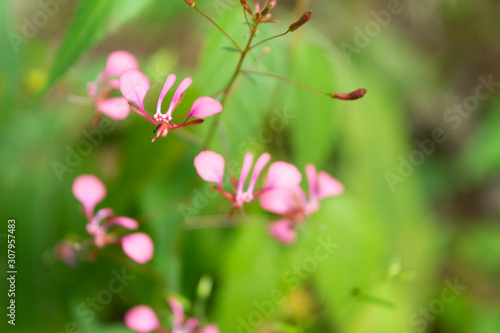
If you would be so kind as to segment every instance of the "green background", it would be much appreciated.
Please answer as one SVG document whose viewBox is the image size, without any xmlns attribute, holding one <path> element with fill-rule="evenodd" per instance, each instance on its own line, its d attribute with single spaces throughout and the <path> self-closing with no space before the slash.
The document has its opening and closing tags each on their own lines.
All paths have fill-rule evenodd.
<svg viewBox="0 0 500 333">
<path fill-rule="evenodd" d="M 197 97 L 214 94 L 226 85 L 238 61 L 238 54 L 227 49 L 231 44 L 224 36 L 182 1 L 85 0 L 79 1 L 0 1 L 0 210 L 2 217 L 0 236 L 2 326 L 9 332 L 125 332 L 123 314 L 138 303 L 153 306 L 167 327 L 171 316 L 165 298 L 169 295 L 181 295 L 189 313 L 219 325 L 222 332 L 247 332 L 242 321 L 253 327 L 251 332 L 454 332 L 494 333 L 500 331 L 500 100 L 497 86 L 468 110 L 456 114 L 453 109 L 472 102 L 482 78 L 500 81 L 498 20 L 500 7 L 497 1 L 401 1 L 397 12 L 386 16 L 394 1 L 279 1 L 272 15 L 282 22 L 261 27 L 256 41 L 281 33 L 304 11 L 313 9 L 313 19 L 299 31 L 268 43 L 269 55 L 256 48 L 243 67 L 293 79 L 321 90 L 343 92 L 367 87 L 368 95 L 356 102 L 338 101 L 286 83 L 262 76 L 241 77 L 224 107 L 221 120 L 231 160 L 240 164 L 245 152 L 271 152 L 273 160 L 286 160 L 302 168 L 310 162 L 342 181 L 347 189 L 342 196 L 323 200 L 320 210 L 298 229 L 298 243 L 286 248 L 267 236 L 266 225 L 276 217 L 261 210 L 256 202 L 246 205 L 247 220 L 226 218 L 231 205 L 220 196 L 204 200 L 200 194 L 207 188 L 195 172 L 192 160 L 201 149 L 174 132 L 151 145 L 152 125 L 136 115 L 113 123 L 114 127 L 71 172 L 57 176 L 52 164 L 65 162 L 68 147 L 75 149 L 86 139 L 82 132 L 94 130 L 92 106 L 79 105 L 67 96 L 86 96 L 86 84 L 103 71 L 108 53 L 121 49 L 133 52 L 152 84 L 145 106 L 152 113 L 163 82 L 170 73 L 195 79 L 180 108 L 186 109 Z M 84 262 L 72 269 L 55 258 L 53 248 L 63 237 L 85 237 L 85 220 L 70 189 L 75 176 L 89 172 L 102 179 L 109 192 L 101 207 L 112 207 L 117 214 L 136 218 L 155 243 L 155 257 L 146 267 L 133 263 L 116 248 L 106 249 L 95 263 Z M 221 25 L 241 45 L 248 38 L 238 0 L 198 0 L 196 5 Z M 6 281 L 7 219 L 16 219 L 16 327 L 6 325 L 7 286 Z M 106 304 L 92 312 L 89 299 L 98 297 L 123 266 L 134 278 Z M 314 259 L 316 246 L 329 239 L 337 245 L 324 262 Z M 446 136 L 425 155 L 417 142 L 429 142 L 437 128 Z M 213 117 L 189 131 L 203 141 L 214 121 Z M 282 130 L 270 131 L 272 120 L 284 112 L 290 116 Z M 22 31 L 40 12 L 47 13 L 30 37 Z M 196 289 L 203 275 L 214 281 L 210 295 Z M 467 287 L 449 300 L 448 282 Z M 421 156 L 421 161 L 403 176 L 405 163 Z M 222 140 L 217 136 L 209 148 L 223 154 Z M 196 209 L 192 216 L 182 215 L 182 206 Z M 388 177 L 402 176 L 392 184 Z M 296 266 L 311 268 L 297 272 Z"/>
</svg>

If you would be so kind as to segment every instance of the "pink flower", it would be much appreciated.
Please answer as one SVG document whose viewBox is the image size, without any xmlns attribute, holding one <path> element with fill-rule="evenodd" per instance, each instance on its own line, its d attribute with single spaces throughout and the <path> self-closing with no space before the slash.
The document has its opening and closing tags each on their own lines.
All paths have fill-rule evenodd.
<svg viewBox="0 0 500 333">
<path fill-rule="evenodd" d="M 96 177 L 92 175 L 81 175 L 75 179 L 72 189 L 75 198 L 82 203 L 88 222 L 86 227 L 87 231 L 93 238 L 94 245 L 98 248 L 102 248 L 106 245 L 120 243 L 126 255 L 138 263 L 145 263 L 151 259 L 154 251 L 154 247 L 151 238 L 147 235 L 141 232 L 133 233 L 120 238 L 108 231 L 116 225 L 129 230 L 136 230 L 139 226 L 138 222 L 131 218 L 123 216 L 116 216 L 111 208 L 103 208 L 94 213 L 96 205 L 102 201 L 106 195 L 106 189 L 102 182 Z"/>
<path fill-rule="evenodd" d="M 119 90 L 119 76 L 124 72 L 131 69 L 138 69 L 138 63 L 134 56 L 128 52 L 124 51 L 113 51 L 108 57 L 105 69 L 103 73 L 99 74 L 95 80 L 87 85 L 88 94 L 94 101 L 94 106 L 96 110 L 109 117 L 118 120 L 126 118 L 130 112 L 130 107 L 126 99 L 122 97 L 110 97 L 114 91 Z"/>
<path fill-rule="evenodd" d="M 192 84 L 192 78 L 187 78 L 182 81 L 178 87 L 174 95 L 166 113 L 162 113 L 161 107 L 163 100 L 168 92 L 172 87 L 176 80 L 176 75 L 172 74 L 168 77 L 161 92 L 158 100 L 156 112 L 152 119 L 146 112 L 144 106 L 144 99 L 150 87 L 150 83 L 147 77 L 140 70 L 128 70 L 120 76 L 120 90 L 123 96 L 129 101 L 134 103 L 148 120 L 157 127 L 156 134 L 152 141 L 154 142 L 159 136 L 165 137 L 171 129 L 200 124 L 205 120 L 202 119 L 222 111 L 222 105 L 217 101 L 210 97 L 201 97 L 195 100 L 185 121 L 181 124 L 176 124 L 172 122 L 173 118 L 172 116 L 173 112 L 180 103 L 184 95 L 185 90 Z M 198 119 L 190 122 L 186 122 L 193 117 Z"/>
<path fill-rule="evenodd" d="M 127 312 L 125 316 L 124 321 L 127 327 L 134 331 L 142 333 L 148 333 L 154 331 L 160 327 L 160 323 L 156 315 L 153 310 L 149 307 L 145 305 L 140 305 L 133 308 Z"/>
<path fill-rule="evenodd" d="M 272 223 L 269 227 L 269 233 L 276 239 L 285 244 L 290 244 L 296 241 L 296 233 L 295 226 L 306 219 L 305 218 L 319 209 L 319 202 L 325 198 L 342 194 L 344 190 L 343 185 L 337 180 L 324 171 L 317 172 L 315 166 L 309 163 L 306 167 L 306 173 L 309 189 L 309 196 L 307 197 L 303 190 L 298 185 L 292 188 L 284 189 L 280 188 L 269 191 L 263 194 L 260 199 L 260 205 L 266 210 L 281 215 L 282 218 Z"/>
<path fill-rule="evenodd" d="M 242 209 L 243 204 L 250 202 L 264 193 L 273 189 L 286 188 L 292 188 L 299 185 L 301 178 L 301 174 L 295 166 L 285 162 L 275 162 L 271 164 L 268 170 L 264 188 L 259 190 L 255 190 L 256 183 L 259 176 L 270 160 L 270 155 L 267 153 L 262 154 L 256 162 L 248 185 L 245 191 L 245 184 L 253 164 L 253 154 L 249 153 L 245 154 L 242 168 L 237 186 L 234 192 L 226 192 L 223 188 L 223 182 L 225 163 L 223 157 L 216 153 L 211 151 L 203 151 L 195 157 L 194 162 L 195 167 L 200 177 L 207 182 L 217 183 L 212 187 L 221 193 L 227 199 L 233 203 L 233 209 Z"/>
<path fill-rule="evenodd" d="M 144 333 L 148 333 L 161 328 L 159 321 L 154 311 L 149 307 L 145 305 L 140 305 L 133 308 L 126 313 L 124 321 L 127 327 L 137 332 Z M 198 319 L 192 318 L 185 319 L 184 311 L 181 304 L 177 299 L 171 297 L 167 300 L 173 312 L 173 321 L 172 330 L 167 332 L 176 333 L 192 333 L 196 332 L 205 333 L 219 333 L 218 327 L 212 324 L 204 328 L 200 328 Z"/>
</svg>

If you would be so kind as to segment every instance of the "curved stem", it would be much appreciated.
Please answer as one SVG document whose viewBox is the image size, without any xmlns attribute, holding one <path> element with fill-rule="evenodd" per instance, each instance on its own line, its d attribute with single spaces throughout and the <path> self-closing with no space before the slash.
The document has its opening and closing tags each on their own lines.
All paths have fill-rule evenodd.
<svg viewBox="0 0 500 333">
<path fill-rule="evenodd" d="M 311 87 L 301 83 L 285 78 L 275 75 L 267 73 L 250 70 L 240 70 L 240 72 L 245 73 L 258 75 L 265 76 L 273 78 L 289 83 L 296 85 L 314 92 L 323 95 L 330 96 L 331 94 L 330 93 L 326 93 L 317 89 Z"/>
<path fill-rule="evenodd" d="M 287 31 L 281 34 L 279 34 L 277 35 L 266 39 L 253 45 L 250 49 L 252 49 L 258 46 L 259 45 L 276 38 L 284 36 L 290 32 L 288 29 Z"/>
<path fill-rule="evenodd" d="M 244 16 L 247 24 L 250 30 L 252 30 L 252 27 L 248 19 L 247 12 L 245 8 L 243 7 Z"/>
<path fill-rule="evenodd" d="M 239 46 L 224 30 L 209 17 L 202 12 L 196 7 L 198 6 L 194 6 L 195 10 L 203 16 L 208 20 L 224 34 L 233 44 L 240 53 L 242 52 L 241 48 Z"/>
<path fill-rule="evenodd" d="M 261 22 L 256 21 L 253 26 L 250 35 L 249 39 L 245 47 L 241 53 L 240 59 L 233 74 L 226 87 L 223 91 L 223 95 L 221 99 L 220 103 L 224 105 L 238 76 L 240 74 L 242 66 L 246 56 L 251 49 L 251 44 L 256 33 L 258 25 Z M 215 120 L 208 134 L 204 146 L 204 150 L 208 147 L 212 139 L 216 129 L 220 126 L 220 113 L 215 116 Z"/>
</svg>

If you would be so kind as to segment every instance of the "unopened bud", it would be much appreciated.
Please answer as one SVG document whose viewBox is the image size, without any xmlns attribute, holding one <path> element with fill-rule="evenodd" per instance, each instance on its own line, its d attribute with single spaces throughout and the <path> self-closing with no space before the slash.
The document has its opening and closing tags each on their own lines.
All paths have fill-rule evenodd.
<svg viewBox="0 0 500 333">
<path fill-rule="evenodd" d="M 292 32 L 298 29 L 303 25 L 309 21 L 311 19 L 313 11 L 309 11 L 305 13 L 295 22 L 293 23 L 289 26 L 289 31 Z"/>
<path fill-rule="evenodd" d="M 356 100 L 361 98 L 365 96 L 367 92 L 367 89 L 358 89 L 348 94 L 342 93 L 332 93 L 330 94 L 332 98 L 338 99 L 341 100 Z"/>
<path fill-rule="evenodd" d="M 262 17 L 266 16 L 271 10 L 273 8 L 272 5 L 268 5 L 262 10 L 261 15 Z"/>
<path fill-rule="evenodd" d="M 195 2 L 192 0 L 184 0 L 186 3 L 187 4 L 191 7 L 195 7 Z"/>
<path fill-rule="evenodd" d="M 251 15 L 253 15 L 253 13 L 249 6 L 248 5 L 246 1 L 247 0 L 240 0 L 240 2 L 245 10 Z"/>
</svg>

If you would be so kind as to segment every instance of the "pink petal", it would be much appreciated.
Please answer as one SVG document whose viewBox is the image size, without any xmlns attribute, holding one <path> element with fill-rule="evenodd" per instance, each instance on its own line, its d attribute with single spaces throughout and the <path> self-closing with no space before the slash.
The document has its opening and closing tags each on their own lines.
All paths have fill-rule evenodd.
<svg viewBox="0 0 500 333">
<path fill-rule="evenodd" d="M 112 209 L 110 208 L 102 208 L 95 213 L 91 220 L 87 225 L 86 228 L 87 232 L 91 235 L 105 234 L 107 229 L 108 228 L 102 228 L 104 227 L 100 224 L 105 220 L 114 217 L 114 213 Z"/>
<path fill-rule="evenodd" d="M 106 227 L 116 226 L 120 226 L 127 229 L 132 230 L 136 230 L 139 226 L 139 225 L 137 221 L 131 218 L 123 216 L 118 216 L 120 217 L 115 217 L 111 219 L 106 223 Z"/>
<path fill-rule="evenodd" d="M 225 166 L 225 162 L 222 156 L 214 152 L 210 151 L 203 151 L 197 155 L 194 160 L 194 164 L 198 174 L 204 181 L 216 183 L 222 188 L 222 184 Z"/>
<path fill-rule="evenodd" d="M 176 75 L 174 74 L 172 74 L 168 76 L 166 81 L 163 87 L 160 95 L 158 101 L 156 115 L 161 114 L 161 107 L 163 100 L 168 92 L 176 81 Z"/>
<path fill-rule="evenodd" d="M 201 97 L 196 99 L 192 106 L 188 117 L 185 121 L 191 117 L 202 119 L 213 115 L 222 111 L 223 109 L 221 103 L 214 99 L 210 97 Z"/>
<path fill-rule="evenodd" d="M 97 96 L 97 84 L 94 82 L 89 82 L 87 85 L 87 92 L 89 97 L 94 98 Z"/>
<path fill-rule="evenodd" d="M 292 188 L 297 186 L 301 183 L 302 176 L 298 169 L 292 164 L 279 161 L 281 162 L 275 162 L 269 167 L 267 175 L 266 185 L 266 189 L 279 188 Z"/>
<path fill-rule="evenodd" d="M 344 188 L 343 184 L 325 172 L 321 171 L 318 176 L 319 192 L 318 196 L 320 200 L 327 197 L 340 195 L 344 192 Z"/>
<path fill-rule="evenodd" d="M 217 326 L 212 324 L 200 330 L 200 333 L 219 333 L 219 330 Z"/>
<path fill-rule="evenodd" d="M 184 79 L 178 87 L 175 93 L 168 110 L 167 112 L 167 116 L 171 119 L 172 115 L 172 113 L 181 101 L 184 95 L 185 90 L 192 84 L 192 79 L 189 77 Z"/>
<path fill-rule="evenodd" d="M 293 226 L 293 223 L 288 220 L 284 219 L 280 220 L 274 222 L 270 224 L 268 230 L 272 237 L 283 243 L 288 245 L 293 243 L 296 241 L 297 235 L 296 231 Z"/>
<path fill-rule="evenodd" d="M 113 51 L 108 57 L 107 61 L 106 68 L 103 74 L 103 80 L 110 76 L 119 76 L 126 71 L 132 69 L 138 69 L 139 67 L 138 63 L 135 57 L 130 53 L 126 51 Z"/>
<path fill-rule="evenodd" d="M 110 79 L 107 81 L 107 85 L 115 89 L 119 89 L 119 79 Z"/>
<path fill-rule="evenodd" d="M 197 328 L 199 324 L 199 320 L 195 318 L 189 318 L 184 326 L 186 333 L 192 332 L 193 331 Z"/>
<path fill-rule="evenodd" d="M 140 109 L 148 120 L 154 124 L 156 124 L 146 113 L 144 109 L 144 99 L 150 87 L 150 83 L 148 79 L 141 71 L 137 70 L 129 70 L 120 75 L 120 90 L 123 96 L 128 100 L 136 104 Z"/>
<path fill-rule="evenodd" d="M 149 307 L 145 305 L 139 305 L 129 310 L 126 314 L 124 320 L 125 323 L 128 328 L 134 331 L 142 333 L 148 333 L 160 328 L 160 324 L 158 319 L 156 315 L 153 310 Z"/>
<path fill-rule="evenodd" d="M 154 246 L 152 241 L 150 237 L 146 234 L 141 232 L 137 232 L 123 237 L 121 239 L 122 247 L 124 252 L 128 256 L 133 260 L 139 263 L 143 264 L 147 262 L 152 259 L 154 250 Z"/>
<path fill-rule="evenodd" d="M 268 163 L 270 161 L 271 157 L 269 153 L 263 153 L 259 158 L 256 163 L 252 174 L 248 189 L 247 190 L 248 193 L 253 193 L 257 179 L 264 168 Z"/>
<path fill-rule="evenodd" d="M 103 183 L 96 177 L 92 175 L 79 175 L 75 180 L 73 184 L 72 189 L 73 194 L 77 200 L 81 202 L 83 206 L 88 220 L 90 221 L 92 217 L 95 206 L 99 203 L 105 198 L 106 194 L 106 189 Z"/>
<path fill-rule="evenodd" d="M 97 110 L 104 114 L 113 119 L 119 120 L 124 119 L 129 115 L 130 107 L 126 99 L 121 97 L 112 98 L 100 101 L 97 104 Z"/>
<path fill-rule="evenodd" d="M 262 194 L 260 198 L 260 203 L 263 209 L 277 214 L 283 215 L 288 213 L 292 211 L 296 208 L 298 203 L 293 191 L 288 189 L 272 189 L 274 190 L 267 191 Z"/>
<path fill-rule="evenodd" d="M 175 330 L 180 328 L 183 326 L 184 318 L 184 311 L 182 306 L 180 302 L 176 299 L 172 297 L 168 297 L 168 303 L 170 306 L 172 310 L 173 314 L 173 329 Z"/>
<path fill-rule="evenodd" d="M 243 188 L 247 177 L 249 172 L 250 172 L 253 162 L 253 154 L 251 153 L 246 153 L 244 157 L 244 159 L 241 174 L 240 172 L 240 177 L 237 190 L 237 193 L 241 195 L 243 192 Z"/>
</svg>

